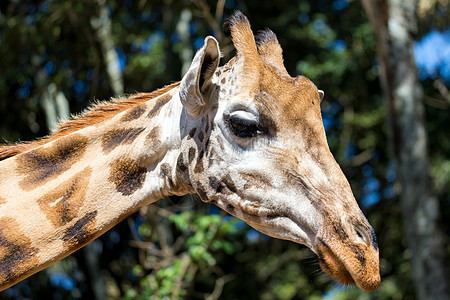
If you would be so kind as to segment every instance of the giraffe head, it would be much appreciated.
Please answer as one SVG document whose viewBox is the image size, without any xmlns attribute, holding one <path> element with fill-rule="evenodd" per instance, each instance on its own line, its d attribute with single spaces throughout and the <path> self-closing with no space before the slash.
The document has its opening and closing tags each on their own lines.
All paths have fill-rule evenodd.
<svg viewBox="0 0 450 300">
<path fill-rule="evenodd" d="M 380 284 L 378 248 L 374 231 L 361 211 L 353 195 L 349 184 L 329 149 L 321 117 L 320 104 L 323 93 L 309 80 L 302 76 L 290 77 L 283 64 L 282 50 L 274 33 L 269 30 L 263 31 L 254 37 L 247 18 L 241 12 L 237 12 L 226 22 L 238 54 L 223 67 L 219 67 L 220 54 L 217 41 L 211 37 L 206 37 L 204 46 L 197 52 L 189 70 L 181 81 L 179 96 L 184 108 L 181 120 L 182 154 L 178 157 L 177 170 L 181 177 L 193 187 L 203 201 L 213 203 L 266 235 L 305 244 L 317 254 L 323 271 L 344 284 L 356 284 L 362 289 L 368 291 L 374 290 Z"/>
</svg>

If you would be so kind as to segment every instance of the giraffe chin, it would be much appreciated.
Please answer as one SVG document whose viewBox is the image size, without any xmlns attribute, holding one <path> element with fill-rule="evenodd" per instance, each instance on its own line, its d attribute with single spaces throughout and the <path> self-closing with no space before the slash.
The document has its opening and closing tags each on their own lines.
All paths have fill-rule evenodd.
<svg viewBox="0 0 450 300">
<path fill-rule="evenodd" d="M 365 292 L 370 292 L 374 290 L 379 286 L 381 281 L 378 268 L 369 268 L 361 266 L 359 267 L 355 267 L 354 259 L 349 254 L 348 257 L 342 256 L 338 257 L 329 247 L 322 242 L 317 249 L 317 253 L 321 269 L 327 274 L 338 281 L 340 283 L 344 285 L 353 285 L 355 284 Z M 376 265 L 378 266 L 378 259 Z"/>
</svg>

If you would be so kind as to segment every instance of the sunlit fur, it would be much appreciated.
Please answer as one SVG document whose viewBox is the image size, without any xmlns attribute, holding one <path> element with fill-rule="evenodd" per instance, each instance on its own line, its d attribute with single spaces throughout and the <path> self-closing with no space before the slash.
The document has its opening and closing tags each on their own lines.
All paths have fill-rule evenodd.
<svg viewBox="0 0 450 300">
<path fill-rule="evenodd" d="M 355 201 L 349 184 L 328 148 L 320 111 L 320 95 L 315 85 L 304 76 L 290 77 L 283 64 L 282 51 L 274 33 L 264 30 L 255 40 L 247 18 L 238 11 L 226 23 L 238 54 L 224 66 L 218 67 L 220 53 L 217 41 L 212 37 L 206 37 L 204 46 L 197 52 L 187 73 L 180 82 L 149 94 L 141 94 L 97 105 L 80 116 L 62 124 L 57 133 L 39 141 L 0 147 L 0 240 L 3 246 L 0 255 L 0 290 L 8 287 L 70 254 L 97 237 L 143 206 L 170 195 L 198 194 L 203 201 L 213 203 L 262 232 L 272 236 L 304 244 L 317 254 L 322 270 L 343 284 L 356 284 L 364 290 L 371 291 L 380 284 L 378 249 L 374 232 Z M 254 128 L 252 134 L 239 136 L 239 129 L 231 128 L 240 122 Z"/>
</svg>

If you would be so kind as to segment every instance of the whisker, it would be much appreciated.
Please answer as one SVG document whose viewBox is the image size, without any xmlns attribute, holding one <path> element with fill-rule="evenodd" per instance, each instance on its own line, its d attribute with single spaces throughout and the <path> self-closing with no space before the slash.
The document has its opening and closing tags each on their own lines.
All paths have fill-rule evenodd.
<svg viewBox="0 0 450 300">
<path fill-rule="evenodd" d="M 318 276 L 322 274 L 323 274 L 323 270 L 319 269 L 313 271 L 310 273 L 314 276 Z"/>
</svg>

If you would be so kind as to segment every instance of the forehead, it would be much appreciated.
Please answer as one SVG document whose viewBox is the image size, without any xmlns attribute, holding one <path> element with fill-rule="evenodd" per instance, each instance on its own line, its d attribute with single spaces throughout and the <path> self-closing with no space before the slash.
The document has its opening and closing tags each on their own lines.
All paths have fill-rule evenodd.
<svg viewBox="0 0 450 300">
<path fill-rule="evenodd" d="M 320 127 L 318 123 L 321 123 L 320 100 L 317 87 L 307 78 L 303 76 L 298 76 L 295 78 L 283 74 L 280 70 L 268 63 L 263 63 L 258 66 L 257 76 L 250 74 L 243 73 L 242 68 L 235 56 L 216 73 L 217 83 L 222 86 L 221 92 L 226 101 L 225 102 L 234 106 L 238 101 L 252 101 L 259 113 L 273 124 L 279 129 L 285 128 L 298 130 L 298 126 L 303 127 L 307 125 L 314 127 Z M 236 101 L 229 101 L 231 96 Z"/>
<path fill-rule="evenodd" d="M 259 109 L 271 114 L 272 118 L 278 119 L 279 123 L 285 123 L 294 122 L 295 124 L 302 123 L 306 120 L 321 120 L 320 107 L 320 100 L 317 87 L 307 78 L 303 76 L 299 76 L 295 78 L 288 77 L 282 75 L 273 68 L 266 66 L 261 77 L 260 83 L 255 96 L 255 104 Z"/>
</svg>

